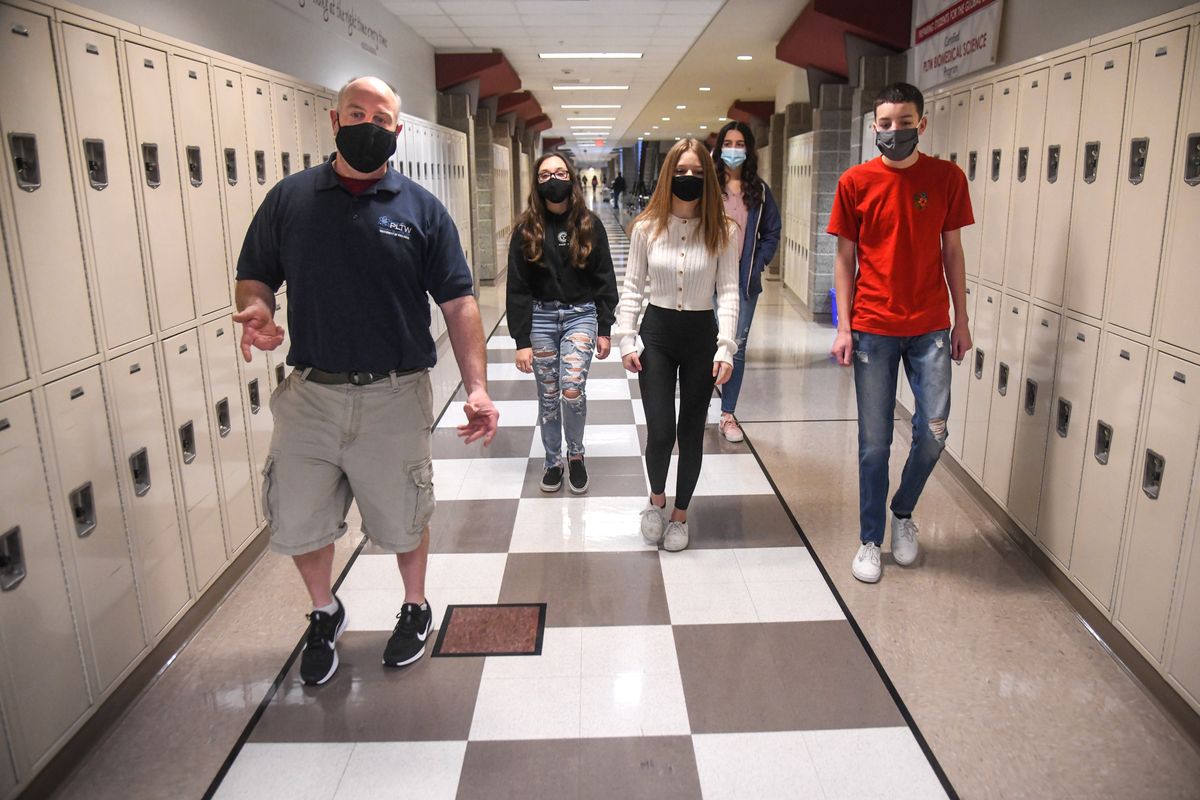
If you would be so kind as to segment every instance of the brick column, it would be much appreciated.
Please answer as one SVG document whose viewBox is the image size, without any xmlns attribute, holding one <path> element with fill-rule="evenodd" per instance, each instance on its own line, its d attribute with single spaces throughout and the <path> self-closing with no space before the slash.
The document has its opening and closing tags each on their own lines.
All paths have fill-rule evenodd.
<svg viewBox="0 0 1200 800">
<path fill-rule="evenodd" d="M 810 234 L 810 271 L 809 278 L 810 312 L 816 318 L 827 318 L 832 313 L 828 294 L 833 285 L 833 271 L 836 254 L 836 240 L 825 233 L 835 197 L 838 178 L 850 165 L 850 140 L 852 87 L 842 84 L 824 84 L 820 86 L 818 107 L 812 111 L 812 128 L 814 132 L 812 212 Z"/>
</svg>

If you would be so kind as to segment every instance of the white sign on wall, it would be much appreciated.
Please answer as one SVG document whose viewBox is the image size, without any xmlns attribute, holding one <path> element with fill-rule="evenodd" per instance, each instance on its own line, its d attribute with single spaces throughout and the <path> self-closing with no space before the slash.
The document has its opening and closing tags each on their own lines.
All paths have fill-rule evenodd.
<svg viewBox="0 0 1200 800">
<path fill-rule="evenodd" d="M 918 87 L 923 89 L 955 79 L 966 74 L 995 64 L 999 40 L 1002 0 L 917 0 L 914 22 L 914 44 L 916 48 Z"/>
</svg>

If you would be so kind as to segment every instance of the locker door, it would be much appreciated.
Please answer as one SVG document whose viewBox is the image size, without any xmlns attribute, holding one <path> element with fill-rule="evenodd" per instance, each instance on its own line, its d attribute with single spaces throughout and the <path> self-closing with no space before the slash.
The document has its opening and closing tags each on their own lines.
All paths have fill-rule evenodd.
<svg viewBox="0 0 1200 800">
<path fill-rule="evenodd" d="M 971 353 L 967 353 L 961 362 L 951 362 L 952 377 L 951 382 L 951 397 L 950 412 L 947 424 L 948 429 L 947 448 L 962 461 L 964 434 L 968 396 L 968 382 L 972 367 L 971 360 Z M 976 308 L 976 299 L 979 293 L 978 285 L 968 280 L 966 287 L 967 316 L 973 335 L 978 328 L 975 318 Z"/>
<path fill-rule="evenodd" d="M 318 95 L 316 103 L 317 111 L 316 125 L 318 141 L 320 161 L 325 161 L 336 148 L 330 115 L 330 111 L 336 109 L 336 102 L 334 98 L 324 95 Z"/>
<path fill-rule="evenodd" d="M 240 357 L 232 320 L 223 317 L 204 325 L 205 356 L 212 409 L 217 428 L 217 450 L 224 498 L 230 553 L 240 547 L 257 529 L 251 474 L 251 458 L 249 453 L 240 378 L 236 359 Z"/>
<path fill-rule="evenodd" d="M 168 339 L 163 342 L 170 401 L 170 432 L 175 463 L 181 474 L 188 524 L 188 540 L 197 597 L 226 562 L 226 550 L 221 526 L 220 506 L 205 398 L 197 333 L 193 330 Z"/>
<path fill-rule="evenodd" d="M 299 154 L 300 150 L 297 121 L 297 107 L 296 90 L 291 86 L 271 83 L 271 95 L 275 135 L 279 150 L 277 160 L 279 180 L 299 171 L 302 167 Z"/>
<path fill-rule="evenodd" d="M 247 145 L 246 124 L 243 108 L 243 94 L 242 75 L 216 66 L 213 70 L 213 84 L 216 96 L 219 151 L 222 157 L 218 165 L 225 204 L 225 220 L 231 264 L 235 266 L 253 211 L 251 185 L 254 181 L 252 160 L 249 156 Z"/>
<path fill-rule="evenodd" d="M 1191 548 L 1190 563 L 1181 567 L 1184 571 L 1180 579 L 1180 588 L 1176 593 L 1178 599 L 1173 613 L 1175 637 L 1169 656 L 1168 671 L 1191 697 L 1193 706 L 1200 705 L 1200 544 L 1197 540 L 1197 522 L 1194 518 L 1190 525 Z M 1200 481 L 1200 475 L 1193 476 L 1193 483 Z"/>
<path fill-rule="evenodd" d="M 270 86 L 267 81 L 245 75 L 243 83 L 243 92 L 250 162 L 248 168 L 253 209 L 257 210 L 269 190 L 278 181 L 278 167 L 272 133 L 272 118 Z"/>
<path fill-rule="evenodd" d="M 265 353 L 253 350 L 251 363 L 242 363 L 243 390 L 245 403 L 249 412 L 250 440 L 253 468 L 251 472 L 254 483 L 253 497 L 256 503 L 256 523 L 264 522 L 263 510 L 257 506 L 261 493 L 261 469 L 269 452 L 273 422 L 268 402 L 272 389 L 271 370 Z M 239 343 L 242 335 L 241 326 L 235 323 L 235 334 Z M 240 350 L 237 357 L 241 359 Z"/>
<path fill-rule="evenodd" d="M 974 348 L 965 360 L 970 359 L 963 447 L 963 463 L 976 477 L 982 477 L 983 473 L 990 405 L 996 371 L 996 349 L 1002 297 L 999 291 L 980 284 L 973 329 Z"/>
<path fill-rule="evenodd" d="M 397 138 L 397 147 L 392 159 L 394 168 L 401 173 L 413 179 L 409 152 L 408 147 L 408 139 L 410 135 L 410 124 L 405 120 L 404 127 Z"/>
<path fill-rule="evenodd" d="M 19 252 L 28 292 L 37 353 L 42 371 L 68 364 L 97 352 L 77 215 L 73 193 L 48 18 L 6 5 L 0 5 L 0 75 L 0 118 L 8 162 L 16 232 L 8 231 L 13 252 Z"/>
<path fill-rule="evenodd" d="M 1134 464 L 1132 519 L 1118 593 L 1116 621 L 1156 659 L 1161 658 L 1176 575 L 1200 429 L 1200 367 L 1159 352 L 1152 387 L 1150 411 Z"/>
<path fill-rule="evenodd" d="M 959 164 L 967 175 L 970 197 L 976 223 L 963 229 L 962 235 L 967 275 L 979 275 L 980 265 L 982 228 L 986 221 L 986 203 L 985 186 L 989 172 L 989 136 L 992 116 L 993 88 L 990 84 L 972 90 L 968 99 L 968 122 L 967 151 L 965 161 L 960 157 Z"/>
<path fill-rule="evenodd" d="M 216 311 L 230 306 L 231 271 L 227 259 L 219 185 L 219 176 L 224 164 L 223 156 L 218 162 L 214 131 L 208 67 L 203 63 L 171 54 L 170 63 L 178 135 L 181 140 L 178 155 L 185 178 L 183 183 L 188 212 L 189 238 L 192 244 L 193 274 L 201 313 Z"/>
<path fill-rule="evenodd" d="M 1029 311 L 1027 302 L 1006 295 L 1000 302 L 999 336 L 996 351 L 996 367 L 986 434 L 987 444 L 983 469 L 984 485 L 1003 503 L 1007 501 L 1015 441 L 1017 418 L 1020 409 L 1024 353 Z"/>
<path fill-rule="evenodd" d="M 980 276 L 997 284 L 1003 283 L 1008 229 L 1009 202 L 1016 159 L 1013 144 L 1015 132 L 1019 87 L 1019 78 L 1012 78 L 995 85 L 988 150 L 981 155 L 979 168 L 984 174 L 984 207 L 990 211 L 983 219 L 981 230 Z"/>
<path fill-rule="evenodd" d="M 951 96 L 943 96 L 936 99 L 935 104 L 935 114 L 937 121 L 932 140 L 932 153 L 935 157 L 944 159 L 948 158 L 948 148 L 950 140 L 952 119 L 951 114 Z"/>
<path fill-rule="evenodd" d="M 0 239 L 0 389 L 21 381 L 28 377 L 22 345 L 22 338 L 19 331 L 12 283 L 3 239 Z"/>
<path fill-rule="evenodd" d="M 78 638 L 60 555 L 30 395 L 25 394 L 0 403 L 0 540 L 0 545 L 9 556 L 10 565 L 0 569 L 0 655 L 14 690 L 12 704 L 4 712 L 18 752 L 23 752 L 28 763 L 37 762 L 86 711 L 90 703 Z"/>
<path fill-rule="evenodd" d="M 1064 323 L 1065 331 L 1060 348 L 1054 400 L 1050 412 L 1050 425 L 1036 535 L 1052 554 L 1065 565 L 1069 565 L 1085 446 L 1088 439 L 1088 424 L 1099 340 L 1098 328 L 1068 318 Z"/>
<path fill-rule="evenodd" d="M 127 67 L 134 122 L 135 151 L 141 160 L 139 183 L 142 193 L 159 328 L 166 329 L 194 319 L 195 311 L 187 249 L 174 123 L 172 118 L 170 92 L 166 54 L 128 41 L 126 45 Z"/>
<path fill-rule="evenodd" d="M 1138 47 L 1137 75 L 1133 85 L 1132 106 L 1119 173 L 1111 274 L 1109 322 L 1149 336 L 1158 285 L 1158 271 L 1161 254 L 1185 61 L 1188 29 L 1183 28 L 1141 41 Z"/>
<path fill-rule="evenodd" d="M 1035 297 L 1055 305 L 1062 305 L 1066 264 L 1070 215 L 1075 182 L 1080 113 L 1083 93 L 1086 59 L 1081 58 L 1050 68 L 1042 166 L 1036 178 L 1040 185 L 1033 263 L 1032 292 Z"/>
<path fill-rule="evenodd" d="M 1007 507 L 1010 514 L 1030 532 L 1036 531 L 1052 405 L 1054 400 L 1054 380 L 1061 318 L 1058 314 L 1035 307 L 1031 309 L 1025 348 L 1024 369 L 1020 386 L 1020 407 L 1017 417 Z"/>
<path fill-rule="evenodd" d="M 1070 564 L 1071 570 L 1105 610 L 1110 610 L 1125 519 L 1127 494 L 1133 464 L 1149 350 L 1145 346 L 1106 332 L 1102 345 L 1094 404 L 1088 441 L 1085 451 L 1075 535 Z"/>
<path fill-rule="evenodd" d="M 1078 166 L 1076 171 L 1067 256 L 1067 286 L 1066 303 L 1070 309 L 1099 319 L 1102 314 L 1120 154 L 1120 142 L 1129 68 L 1130 46 L 1124 45 L 1089 56 L 1088 78 L 1080 120 Z"/>
<path fill-rule="evenodd" d="M 16 771 L 13 763 L 3 715 L 0 715 L 0 793 L 9 793 L 17 783 Z"/>
<path fill-rule="evenodd" d="M 1016 114 L 1016 131 L 1013 153 L 1014 159 L 1005 264 L 1005 286 L 1025 294 L 1030 293 L 1034 250 L 1035 230 L 1039 209 L 1038 191 L 1043 160 L 1043 136 L 1045 124 L 1049 75 L 1049 70 L 1041 70 L 1021 77 L 1020 90 Z"/>
<path fill-rule="evenodd" d="M 317 136 L 316 98 L 312 93 L 298 89 L 296 93 L 298 100 L 297 104 L 299 143 L 300 149 L 301 167 L 306 170 L 315 164 L 320 163 L 320 159 Z"/>
<path fill-rule="evenodd" d="M 269 352 L 267 361 L 271 369 L 272 390 L 285 379 L 287 372 L 287 359 L 290 349 L 290 323 L 287 310 L 287 296 L 285 292 L 276 296 L 276 309 L 274 317 L 277 323 L 283 326 L 285 334 L 283 342 L 274 350 Z"/>
<path fill-rule="evenodd" d="M 75 144 L 86 173 L 81 178 L 91 233 L 90 238 L 98 282 L 106 344 L 111 348 L 150 334 L 151 328 L 134 195 L 133 181 L 117 62 L 115 38 L 66 24 L 62 26 L 77 136 Z"/>
<path fill-rule="evenodd" d="M 166 433 L 154 346 L 148 345 L 111 362 L 112 396 L 119 418 L 118 472 L 126 489 L 134 556 L 138 566 L 139 590 L 149 636 L 154 641 L 187 602 L 189 597 L 185 559 Z"/>
<path fill-rule="evenodd" d="M 113 453 L 99 368 L 95 367 L 47 385 L 46 396 L 62 494 L 59 500 L 65 516 L 61 529 L 63 544 L 71 550 L 81 593 L 80 619 L 91 650 L 99 691 L 104 692 L 145 646 L 127 534 L 114 472 Z"/>
</svg>

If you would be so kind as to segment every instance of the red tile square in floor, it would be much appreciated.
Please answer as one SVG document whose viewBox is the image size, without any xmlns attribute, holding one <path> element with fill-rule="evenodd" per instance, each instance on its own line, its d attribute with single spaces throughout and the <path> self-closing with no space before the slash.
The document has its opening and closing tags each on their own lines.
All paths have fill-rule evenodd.
<svg viewBox="0 0 1200 800">
<path fill-rule="evenodd" d="M 432 655 L 436 657 L 527 655 L 540 655 L 546 618 L 546 603 L 527 604 L 465 605 L 448 605 Z"/>
</svg>

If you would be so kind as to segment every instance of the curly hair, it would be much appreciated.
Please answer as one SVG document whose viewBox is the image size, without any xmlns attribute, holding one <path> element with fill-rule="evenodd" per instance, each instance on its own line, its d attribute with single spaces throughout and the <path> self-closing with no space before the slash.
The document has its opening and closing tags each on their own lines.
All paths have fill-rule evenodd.
<svg viewBox="0 0 1200 800">
<path fill-rule="evenodd" d="M 757 155 L 754 135 L 749 126 L 737 121 L 731 121 L 721 128 L 717 135 L 713 158 L 720 187 L 724 191 L 728 180 L 727 167 L 721 156 L 724 139 L 728 132 L 735 129 L 742 134 L 745 140 L 746 159 L 742 166 L 742 199 L 748 210 L 754 210 L 763 204 L 764 184 L 757 171 Z"/>
<path fill-rule="evenodd" d="M 521 236 L 522 252 L 527 262 L 534 264 L 542 264 L 545 233 L 546 207 L 537 189 L 537 175 L 542 164 L 550 158 L 557 158 L 561 160 L 569 174 L 569 179 L 572 189 L 568 204 L 567 230 L 570 238 L 569 257 L 571 265 L 580 269 L 585 269 L 594 244 L 593 218 L 586 205 L 576 172 L 571 164 L 558 153 L 544 153 L 534 164 L 532 185 L 527 207 L 519 219 L 518 224 Z"/>
</svg>

